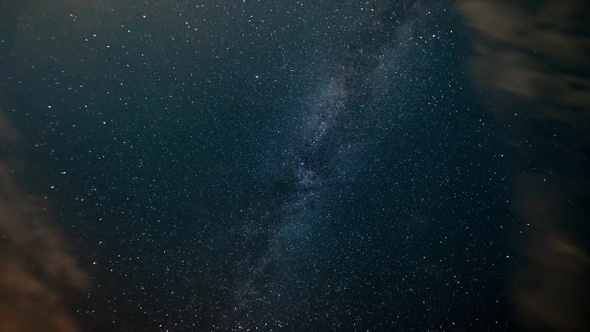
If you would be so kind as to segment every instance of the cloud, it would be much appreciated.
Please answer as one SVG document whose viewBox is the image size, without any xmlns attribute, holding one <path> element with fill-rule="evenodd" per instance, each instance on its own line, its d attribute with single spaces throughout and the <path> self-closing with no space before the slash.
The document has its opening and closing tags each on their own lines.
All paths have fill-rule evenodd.
<svg viewBox="0 0 590 332">
<path fill-rule="evenodd" d="M 28 193 L 16 177 L 22 166 L 15 160 L 18 154 L 19 136 L 5 116 L 0 111 L 0 274 L 0 331 L 78 331 L 77 324 L 68 311 L 66 300 L 73 290 L 84 290 L 88 285 L 88 277 L 78 266 L 76 260 L 66 249 L 57 229 L 50 225 L 51 219 L 47 203 L 39 197 Z"/>
<path fill-rule="evenodd" d="M 589 188 L 587 158 L 588 145 L 587 134 L 590 130 L 590 28 L 586 19 L 590 14 L 590 7 L 585 1 L 559 0 L 533 2 L 523 1 L 461 0 L 457 4 L 473 33 L 470 67 L 475 82 L 495 101 L 493 112 L 502 127 L 511 129 L 498 134 L 512 150 L 508 166 L 512 171 L 513 194 L 512 201 L 516 217 L 523 222 L 515 225 L 515 229 L 523 230 L 524 243 L 514 243 L 524 251 L 512 281 L 512 297 L 516 312 L 524 328 L 533 330 L 590 331 L 588 293 L 590 289 L 590 259 L 585 249 L 588 244 L 582 235 L 590 214 L 587 207 Z"/>
</svg>

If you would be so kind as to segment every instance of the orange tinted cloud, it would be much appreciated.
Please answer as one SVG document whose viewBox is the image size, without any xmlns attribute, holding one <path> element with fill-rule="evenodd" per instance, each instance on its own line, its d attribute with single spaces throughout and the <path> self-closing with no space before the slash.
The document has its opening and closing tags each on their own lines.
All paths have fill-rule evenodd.
<svg viewBox="0 0 590 332">
<path fill-rule="evenodd" d="M 75 259 L 64 247 L 63 242 L 56 229 L 50 226 L 51 218 L 44 200 L 28 193 L 23 189 L 23 185 L 15 180 L 15 174 L 20 166 L 14 161 L 18 146 L 18 134 L 4 116 L 0 112 L 0 209 L 0 331 L 62 331 L 69 332 L 78 330 L 77 324 L 68 312 L 65 301 L 67 295 L 74 289 L 80 290 L 86 288 L 88 283 L 88 276 L 79 268 Z"/>
<path fill-rule="evenodd" d="M 590 30 L 586 20 L 590 15 L 590 7 L 587 2 L 570 0 L 531 1 L 461 0 L 458 5 L 474 34 L 471 69 L 475 82 L 496 101 L 493 113 L 506 130 L 499 135 L 511 150 L 512 157 L 507 165 L 512 171 L 513 194 L 512 200 L 515 214 L 521 222 L 514 226 L 523 242 L 514 244 L 523 251 L 511 284 L 513 302 L 522 326 L 530 330 L 589 331 L 590 258 L 578 233 L 585 229 L 590 214 L 587 208 L 590 185 L 587 162 L 588 136 L 590 128 Z"/>
</svg>

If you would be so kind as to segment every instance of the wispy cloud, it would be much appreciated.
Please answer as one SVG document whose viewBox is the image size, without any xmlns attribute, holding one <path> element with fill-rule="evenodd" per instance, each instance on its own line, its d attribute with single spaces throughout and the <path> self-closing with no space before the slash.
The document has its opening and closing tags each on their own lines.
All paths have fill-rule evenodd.
<svg viewBox="0 0 590 332">
<path fill-rule="evenodd" d="M 0 111 L 0 290 L 0 331 L 78 331 L 77 324 L 67 309 L 66 298 L 75 289 L 82 290 L 88 286 L 88 277 L 79 267 L 74 256 L 67 251 L 57 228 L 51 225 L 52 219 L 46 201 L 27 192 L 16 176 L 24 166 L 18 162 L 19 135 L 4 115 Z"/>
<path fill-rule="evenodd" d="M 585 251 L 587 239 L 578 235 L 585 229 L 590 214 L 587 207 L 589 189 L 587 156 L 590 127 L 590 29 L 587 18 L 590 14 L 590 8 L 585 1 L 514 1 L 462 0 L 457 4 L 474 33 L 471 67 L 475 82 L 496 101 L 495 115 L 506 130 L 499 134 L 511 149 L 511 158 L 508 165 L 513 171 L 513 208 L 522 222 L 514 227 L 522 231 L 523 253 L 512 283 L 512 295 L 519 318 L 524 327 L 533 330 L 586 331 L 590 329 L 588 295 L 589 291 L 590 259 Z"/>
</svg>

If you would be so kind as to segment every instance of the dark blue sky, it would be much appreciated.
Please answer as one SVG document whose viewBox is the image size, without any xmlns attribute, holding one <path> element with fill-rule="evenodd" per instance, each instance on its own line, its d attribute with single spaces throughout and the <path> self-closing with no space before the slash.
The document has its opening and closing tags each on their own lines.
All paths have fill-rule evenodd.
<svg viewBox="0 0 590 332">
<path fill-rule="evenodd" d="M 173 330 L 239 330 L 258 327 L 263 330 L 506 331 L 517 329 L 509 282 L 514 270 L 514 217 L 510 200 L 511 172 L 507 166 L 506 126 L 489 111 L 493 99 L 478 90 L 467 70 L 474 36 L 452 1 L 361 1 L 357 2 L 256 1 L 146 2 L 134 4 L 117 1 L 55 3 L 24 1 L 1 4 L 0 83 L 3 113 L 22 136 L 20 155 L 36 176 L 31 190 L 48 199 L 68 247 L 90 278 L 89 285 L 69 302 L 73 318 L 84 331 Z"/>
</svg>

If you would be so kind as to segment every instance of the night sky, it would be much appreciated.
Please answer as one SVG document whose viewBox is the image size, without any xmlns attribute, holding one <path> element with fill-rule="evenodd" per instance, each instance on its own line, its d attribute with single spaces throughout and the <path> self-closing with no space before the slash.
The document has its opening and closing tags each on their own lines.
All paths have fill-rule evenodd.
<svg viewBox="0 0 590 332">
<path fill-rule="evenodd" d="M 81 274 L 79 284 L 57 274 L 32 273 L 47 289 L 56 290 L 67 325 L 54 324 L 54 331 L 247 331 L 512 331 L 521 328 L 511 293 L 525 221 L 513 210 L 514 152 L 503 140 L 512 129 L 489 110 L 496 100 L 475 83 L 468 67 L 476 34 L 454 1 L 419 0 L 379 1 L 20 1 L 0 2 L 0 130 L 18 130 L 3 148 L 1 170 L 10 169 L 23 191 L 40 198 L 51 215 L 51 233 L 64 249 L 61 256 L 74 261 L 62 274 Z"/>
</svg>

